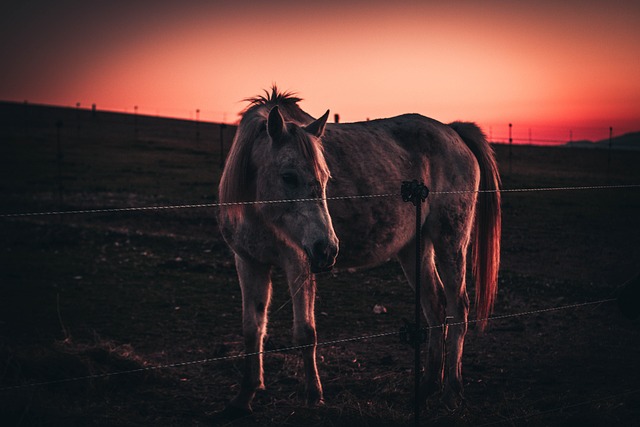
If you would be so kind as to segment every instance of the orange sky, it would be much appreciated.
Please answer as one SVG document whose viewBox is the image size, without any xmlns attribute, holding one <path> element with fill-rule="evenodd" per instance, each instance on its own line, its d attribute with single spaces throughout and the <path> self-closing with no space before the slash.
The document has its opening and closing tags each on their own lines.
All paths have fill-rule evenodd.
<svg viewBox="0 0 640 427">
<path fill-rule="evenodd" d="M 476 121 L 495 139 L 507 137 L 509 121 L 514 124 L 514 137 L 540 139 L 568 139 L 572 129 L 574 140 L 583 138 L 600 139 L 608 137 L 608 126 L 614 126 L 614 135 L 640 129 L 640 3 L 627 1 L 466 1 L 450 2 L 402 1 L 324 1 L 274 0 L 266 2 L 236 0 L 232 2 L 200 1 L 163 2 L 141 1 L 92 2 L 72 0 L 53 2 L 26 1 L 0 6 L 0 99 L 73 106 L 78 102 L 87 107 L 94 102 L 99 108 L 132 112 L 136 104 L 140 113 L 193 118 L 198 108 L 202 120 L 234 122 L 245 104 L 239 100 L 257 94 L 275 82 L 283 89 L 296 90 L 304 99 L 302 107 L 316 117 L 329 108 L 347 122 L 417 112 L 445 122 L 459 119 Z"/>
</svg>

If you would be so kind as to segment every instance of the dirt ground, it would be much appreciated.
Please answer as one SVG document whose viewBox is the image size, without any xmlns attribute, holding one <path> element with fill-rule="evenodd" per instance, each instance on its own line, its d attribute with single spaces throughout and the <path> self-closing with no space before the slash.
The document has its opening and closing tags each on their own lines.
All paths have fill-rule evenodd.
<svg viewBox="0 0 640 427">
<path fill-rule="evenodd" d="M 413 425 L 413 351 L 396 336 L 404 318 L 413 318 L 413 295 L 395 261 L 364 271 L 335 271 L 318 277 L 317 317 L 319 366 L 327 403 L 319 408 L 306 408 L 303 402 L 303 375 L 299 351 L 277 351 L 291 345 L 291 306 L 282 273 L 276 270 L 267 349 L 275 351 L 265 355 L 266 389 L 256 397 L 253 416 L 233 421 L 218 416 L 238 388 L 242 363 L 240 294 L 231 255 L 218 234 L 214 208 L 201 208 L 0 218 L 1 257 L 0 288 L 0 424 L 8 426 L 201 426 L 205 425 L 360 426 Z M 623 285 L 640 272 L 640 188 L 503 192 L 502 264 L 495 317 L 482 334 L 471 323 L 463 359 L 466 405 L 456 413 L 447 413 L 435 396 L 422 410 L 422 425 L 455 426 L 640 425 L 640 323 L 637 309 L 638 289 Z M 220 172 L 220 135 L 224 156 L 235 129 L 211 124 L 11 104 L 0 104 L 0 192 L 3 201 L 0 214 L 114 207 L 213 203 Z M 640 152 L 516 146 L 496 146 L 505 189 L 640 184 Z M 624 290 L 630 316 L 619 310 L 617 298 Z M 383 306 L 387 313 L 375 314 L 375 305 Z"/>
</svg>

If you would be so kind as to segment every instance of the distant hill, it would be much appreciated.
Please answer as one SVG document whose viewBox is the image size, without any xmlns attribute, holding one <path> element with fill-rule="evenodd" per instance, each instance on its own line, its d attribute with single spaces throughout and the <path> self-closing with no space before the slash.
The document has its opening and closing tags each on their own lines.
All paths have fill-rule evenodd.
<svg viewBox="0 0 640 427">
<path fill-rule="evenodd" d="M 623 150 L 640 150 L 640 132 L 632 132 L 615 137 L 611 139 L 611 148 Z M 574 147 L 602 149 L 608 149 L 610 143 L 609 139 L 604 139 L 596 142 L 594 142 L 587 140 L 574 141 L 566 144 L 567 146 Z"/>
<path fill-rule="evenodd" d="M 91 108 L 62 106 L 22 102 L 4 101 L 0 100 L 0 124 L 15 124 L 16 122 L 32 124 L 39 121 L 49 121 L 53 120 L 74 123 L 78 121 L 84 121 L 97 118 L 110 121 L 116 123 L 131 123 L 138 120 L 156 124 L 174 124 L 178 123 L 191 125 L 197 123 L 201 124 L 220 125 L 220 123 L 211 122 L 204 120 L 197 120 L 182 118 L 177 118 L 153 115 L 95 109 L 95 105 Z"/>
</svg>

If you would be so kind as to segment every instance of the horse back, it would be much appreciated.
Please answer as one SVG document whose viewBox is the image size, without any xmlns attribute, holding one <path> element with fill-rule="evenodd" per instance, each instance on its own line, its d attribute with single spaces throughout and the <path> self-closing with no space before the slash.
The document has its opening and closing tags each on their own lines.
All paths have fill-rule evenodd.
<svg viewBox="0 0 640 427">
<path fill-rule="evenodd" d="M 323 139 L 326 160 L 332 175 L 327 188 L 327 196 L 385 194 L 398 195 L 380 198 L 334 200 L 329 202 L 329 208 L 340 243 L 339 267 L 377 264 L 391 258 L 412 240 L 415 229 L 414 210 L 411 204 L 403 203 L 400 197 L 400 188 L 402 181 L 420 179 L 433 191 L 446 191 L 476 188 L 478 184 L 478 165 L 474 155 L 456 132 L 448 126 L 435 120 L 416 114 L 409 114 L 391 118 L 357 123 L 328 125 Z M 423 210 L 425 219 L 436 202 L 431 196 Z"/>
</svg>

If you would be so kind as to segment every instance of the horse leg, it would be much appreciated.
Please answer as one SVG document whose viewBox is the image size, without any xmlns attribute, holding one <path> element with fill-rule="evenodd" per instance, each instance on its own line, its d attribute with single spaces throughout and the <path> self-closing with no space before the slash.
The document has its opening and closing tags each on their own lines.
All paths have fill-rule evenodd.
<svg viewBox="0 0 640 427">
<path fill-rule="evenodd" d="M 433 245 L 429 239 L 423 239 L 423 257 L 421 267 L 421 306 L 430 327 L 428 335 L 429 340 L 426 373 L 422 380 L 421 389 L 424 398 L 441 390 L 444 372 L 444 342 L 443 338 L 445 331 L 441 328 L 435 326 L 443 325 L 445 321 L 445 309 L 446 301 L 441 281 L 435 268 Z M 398 253 L 398 258 L 409 283 L 415 290 L 415 266 L 416 258 L 414 240 Z"/>
<path fill-rule="evenodd" d="M 443 403 L 451 410 L 456 409 L 463 400 L 462 362 L 463 347 L 468 325 L 469 300 L 465 284 L 466 266 L 466 256 L 471 225 L 463 221 L 454 221 L 455 216 L 443 216 L 439 222 L 441 229 L 430 231 L 433 233 L 438 272 L 443 282 L 447 301 L 446 308 L 446 313 L 448 320 L 446 343 L 445 380 L 444 384 Z M 443 227 L 445 223 L 449 225 Z"/>
<path fill-rule="evenodd" d="M 244 358 L 244 371 L 239 394 L 231 401 L 230 406 L 247 412 L 251 411 L 251 403 L 257 391 L 264 389 L 263 368 L 263 359 L 262 354 L 264 337 L 266 333 L 267 321 L 267 312 L 271 295 L 271 289 L 270 266 L 254 262 L 248 262 L 236 255 L 236 266 L 242 292 L 243 314 L 243 330 L 245 349 L 245 354 L 250 354 Z"/>
<path fill-rule="evenodd" d="M 446 373 L 444 387 L 443 401 L 448 408 L 452 410 L 458 407 L 463 398 L 462 365 L 462 357 L 465 337 L 467 332 L 467 326 L 469 307 L 469 301 L 465 283 L 466 249 L 458 250 L 443 262 L 438 258 L 439 270 L 445 285 L 445 291 L 447 300 L 446 313 L 449 322 L 446 340 Z"/>
<path fill-rule="evenodd" d="M 296 345 L 307 346 L 302 349 L 306 386 L 306 398 L 308 406 L 316 406 L 323 403 L 323 393 L 316 362 L 316 349 L 317 339 L 314 310 L 316 287 L 315 278 L 308 270 L 306 263 L 301 262 L 285 269 L 287 275 L 293 306 L 293 337 Z"/>
</svg>

